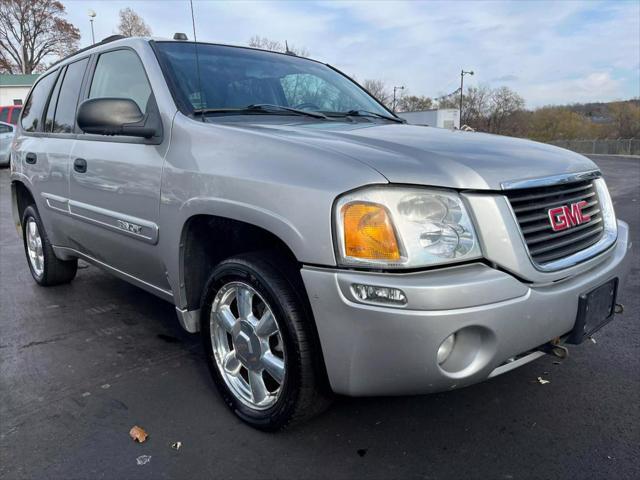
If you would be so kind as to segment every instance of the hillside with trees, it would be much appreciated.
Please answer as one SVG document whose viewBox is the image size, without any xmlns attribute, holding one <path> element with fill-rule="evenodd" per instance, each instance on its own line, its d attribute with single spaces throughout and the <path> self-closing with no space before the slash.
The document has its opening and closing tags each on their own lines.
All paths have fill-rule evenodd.
<svg viewBox="0 0 640 480">
<path fill-rule="evenodd" d="M 514 90 L 505 86 L 494 88 L 481 86 L 467 88 L 463 96 L 462 125 L 466 125 L 477 131 L 528 138 L 546 142 L 554 140 L 640 138 L 640 99 L 602 103 L 572 104 L 557 106 L 546 106 L 531 110 L 526 108 L 524 99 Z M 407 94 L 405 89 L 405 93 L 397 102 L 396 112 L 418 111 L 434 108 L 459 108 L 459 90 L 444 96 L 434 98 Z M 392 95 L 389 88 L 381 80 L 366 80 L 361 84 L 390 109 Z"/>
</svg>

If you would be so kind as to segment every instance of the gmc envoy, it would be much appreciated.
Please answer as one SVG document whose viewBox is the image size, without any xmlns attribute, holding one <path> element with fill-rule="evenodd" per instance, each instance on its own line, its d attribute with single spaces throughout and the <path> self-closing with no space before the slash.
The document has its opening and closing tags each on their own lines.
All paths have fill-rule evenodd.
<svg viewBox="0 0 640 480">
<path fill-rule="evenodd" d="M 201 333 L 213 379 L 227 406 L 246 423 L 264 430 L 276 430 L 321 412 L 334 393 L 355 396 L 420 394 L 458 388 L 499 375 L 546 354 L 567 355 L 566 344 L 579 344 L 614 317 L 617 291 L 627 272 L 628 225 L 616 219 L 609 192 L 599 169 L 585 156 L 541 143 L 492 135 L 408 125 L 335 67 L 305 58 L 249 48 L 175 40 L 109 38 L 52 66 L 33 86 L 21 116 L 11 151 L 13 210 L 32 276 L 43 287 L 72 281 L 80 258 L 175 304 L 178 320 L 187 331 Z"/>
</svg>

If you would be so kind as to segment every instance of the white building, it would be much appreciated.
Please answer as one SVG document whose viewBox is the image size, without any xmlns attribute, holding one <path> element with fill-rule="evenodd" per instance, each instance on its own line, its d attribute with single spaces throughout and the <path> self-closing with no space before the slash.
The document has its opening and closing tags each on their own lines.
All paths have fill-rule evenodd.
<svg viewBox="0 0 640 480">
<path fill-rule="evenodd" d="M 424 125 L 434 127 L 450 129 L 459 128 L 459 109 L 432 109 L 430 110 L 411 112 L 403 112 L 397 113 L 398 116 L 407 120 L 409 124 L 420 125 Z"/>
<path fill-rule="evenodd" d="M 23 104 L 30 89 L 33 84 L 38 77 L 37 74 L 26 75 L 16 74 L 0 74 L 0 106 L 7 106 Z"/>
</svg>

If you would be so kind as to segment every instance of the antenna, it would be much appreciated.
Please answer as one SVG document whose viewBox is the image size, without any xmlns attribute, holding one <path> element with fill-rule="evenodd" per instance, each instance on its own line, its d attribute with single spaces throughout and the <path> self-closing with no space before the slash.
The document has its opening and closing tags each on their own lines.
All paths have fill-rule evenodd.
<svg viewBox="0 0 640 480">
<path fill-rule="evenodd" d="M 289 49 L 287 40 L 285 40 L 285 52 L 287 55 L 298 56 L 295 52 Z"/>
<path fill-rule="evenodd" d="M 198 85 L 199 95 L 201 114 L 201 121 L 204 122 L 204 111 L 203 94 L 201 78 L 199 62 L 198 49 L 197 39 L 196 32 L 195 21 L 193 5 L 193 0 L 189 0 L 192 20 L 192 25 L 194 41 L 195 57 L 196 61 L 197 81 Z"/>
</svg>

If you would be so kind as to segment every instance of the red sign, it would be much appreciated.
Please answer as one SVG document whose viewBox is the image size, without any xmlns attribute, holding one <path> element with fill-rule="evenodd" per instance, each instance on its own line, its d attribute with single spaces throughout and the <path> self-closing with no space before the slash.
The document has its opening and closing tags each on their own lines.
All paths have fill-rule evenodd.
<svg viewBox="0 0 640 480">
<path fill-rule="evenodd" d="M 548 214 L 551 226 L 554 231 L 562 231 L 587 222 L 590 221 L 590 216 L 584 214 L 582 211 L 589 203 L 585 201 L 581 201 L 573 204 L 558 207 L 548 210 Z"/>
</svg>

